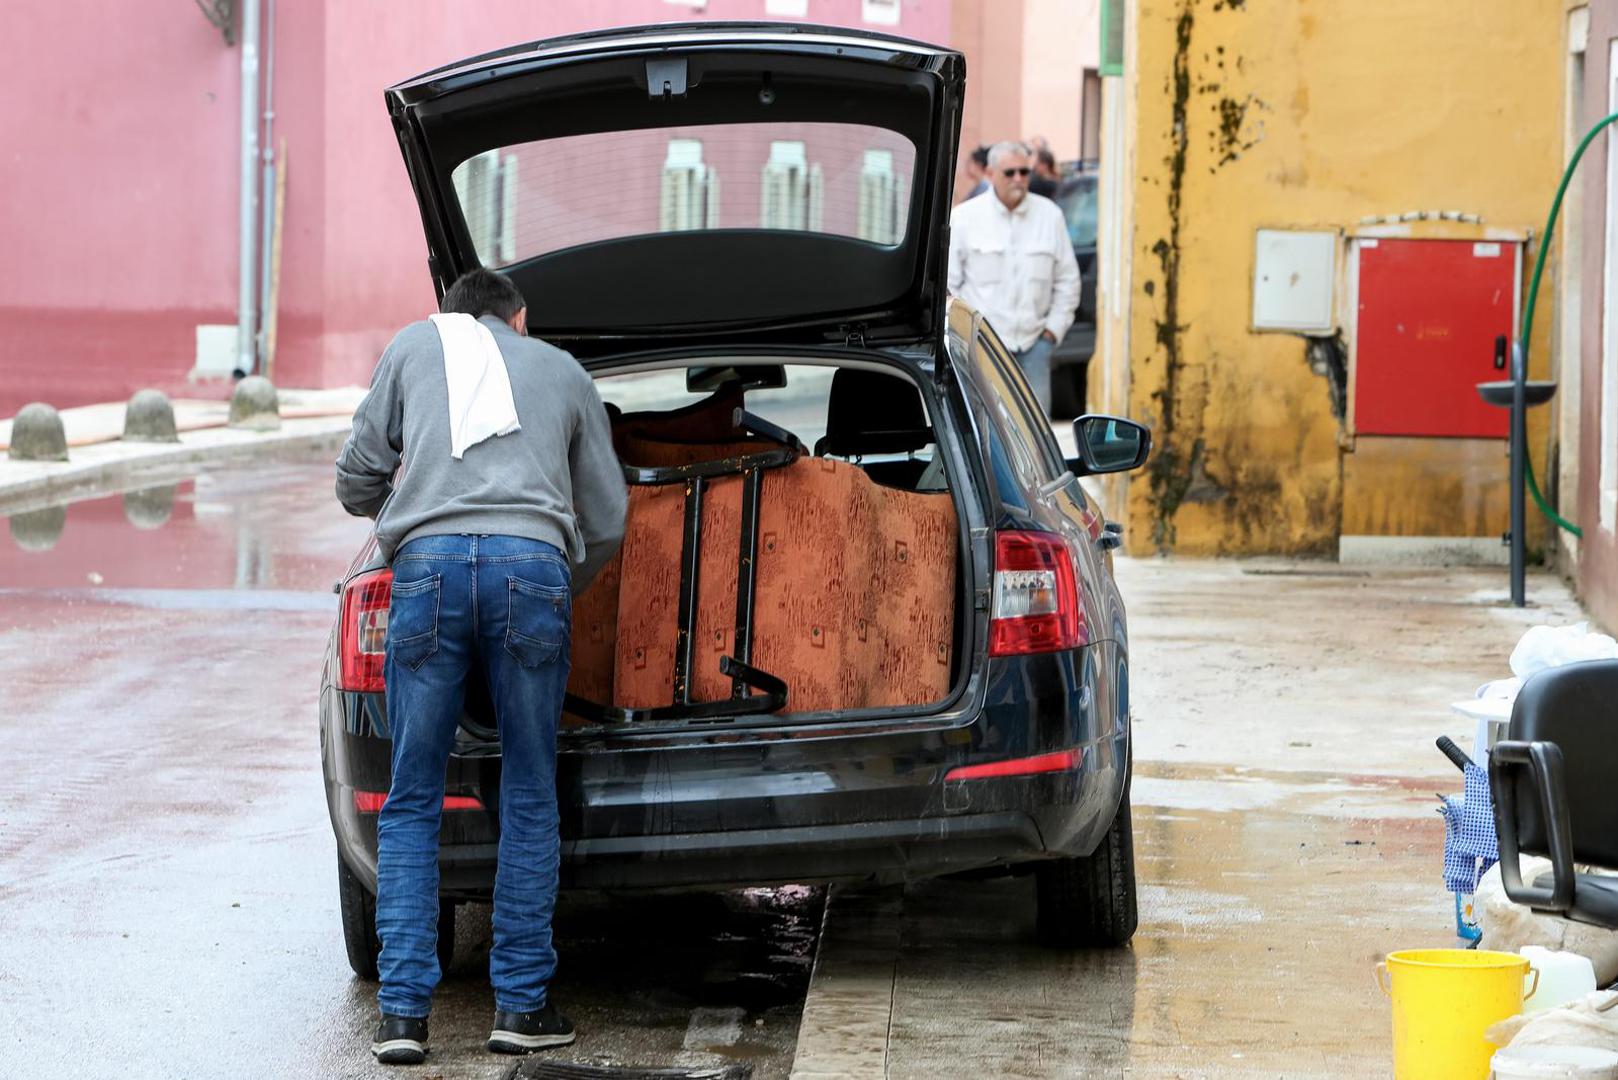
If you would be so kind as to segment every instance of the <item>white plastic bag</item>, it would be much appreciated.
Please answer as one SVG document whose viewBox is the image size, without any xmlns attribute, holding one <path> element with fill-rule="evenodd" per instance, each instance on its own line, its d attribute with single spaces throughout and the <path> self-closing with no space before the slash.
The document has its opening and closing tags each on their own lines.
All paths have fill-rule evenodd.
<svg viewBox="0 0 1618 1080">
<path fill-rule="evenodd" d="M 1618 1052 L 1618 991 L 1596 991 L 1564 1006 L 1529 1016 L 1520 1014 L 1494 1024 L 1485 1031 L 1486 1040 L 1500 1048 L 1538 1046 L 1581 1047 Z"/>
<path fill-rule="evenodd" d="M 1540 670 L 1583 661 L 1618 658 L 1618 641 L 1608 635 L 1589 632 L 1587 621 L 1564 627 L 1535 626 L 1525 633 L 1511 654 L 1509 667 L 1520 680 Z"/>
<path fill-rule="evenodd" d="M 1475 894 L 1474 907 L 1482 934 L 1481 947 L 1493 951 L 1514 952 L 1528 944 L 1582 955 L 1592 962 L 1599 986 L 1607 986 L 1618 980 L 1618 931 L 1577 923 L 1555 916 L 1537 914 L 1527 907 L 1513 903 L 1505 894 L 1500 875 L 1500 867 L 1496 865 L 1483 875 Z M 1524 882 L 1532 882 L 1552 868 L 1549 859 L 1522 855 L 1520 862 Z"/>
</svg>

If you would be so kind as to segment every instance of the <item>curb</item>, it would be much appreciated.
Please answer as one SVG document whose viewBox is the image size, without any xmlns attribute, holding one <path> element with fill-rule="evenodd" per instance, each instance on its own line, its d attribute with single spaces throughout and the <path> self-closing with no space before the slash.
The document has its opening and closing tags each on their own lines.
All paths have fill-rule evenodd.
<svg viewBox="0 0 1618 1080">
<path fill-rule="evenodd" d="M 302 453 L 327 450 L 335 456 L 353 427 L 350 416 L 288 421 L 276 432 L 252 432 L 226 428 L 182 434 L 179 444 L 161 444 L 109 442 L 80 450 L 72 461 L 61 463 L 0 463 L 0 517 L 65 502 L 82 500 L 180 479 L 210 467 L 247 464 Z"/>
<path fill-rule="evenodd" d="M 887 1062 L 898 961 L 900 921 L 903 908 L 902 887 L 858 889 L 835 885 L 828 897 L 811 978 L 800 1021 L 797 1045 L 789 1080 L 880 1080 L 887 1075 Z"/>
</svg>

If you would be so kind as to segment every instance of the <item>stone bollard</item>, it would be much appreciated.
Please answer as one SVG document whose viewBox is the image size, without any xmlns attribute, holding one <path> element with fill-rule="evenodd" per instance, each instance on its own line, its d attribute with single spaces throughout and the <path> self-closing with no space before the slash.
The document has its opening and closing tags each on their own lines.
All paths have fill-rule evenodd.
<svg viewBox="0 0 1618 1080">
<path fill-rule="evenodd" d="M 240 381 L 236 386 L 230 402 L 229 427 L 263 431 L 277 429 L 280 425 L 277 393 L 272 383 L 261 376 L 248 376 Z"/>
<path fill-rule="evenodd" d="M 165 394 L 152 388 L 136 392 L 127 405 L 122 440 L 159 443 L 174 443 L 179 442 L 173 406 Z"/>
<path fill-rule="evenodd" d="M 69 460 L 64 428 L 59 412 L 51 406 L 43 403 L 32 403 L 25 406 L 16 416 L 12 425 L 9 452 L 10 459 L 21 461 L 64 461 Z"/>
</svg>

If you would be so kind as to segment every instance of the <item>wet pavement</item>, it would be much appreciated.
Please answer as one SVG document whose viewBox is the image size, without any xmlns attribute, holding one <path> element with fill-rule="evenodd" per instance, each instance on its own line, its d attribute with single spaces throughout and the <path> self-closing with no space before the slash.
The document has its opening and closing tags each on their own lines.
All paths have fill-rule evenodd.
<svg viewBox="0 0 1618 1080">
<path fill-rule="evenodd" d="M 1564 586 L 1545 574 L 1530 577 L 1531 609 L 1508 608 L 1503 570 L 1360 571 L 1326 563 L 1119 560 L 1117 573 L 1129 607 L 1136 771 L 1132 794 L 1141 926 L 1129 949 L 1061 954 L 1035 945 L 1033 889 L 1028 879 L 922 883 L 884 892 L 834 891 L 802 1025 L 794 1077 L 1131 1077 L 1353 1078 L 1391 1076 L 1390 1010 L 1373 981 L 1373 966 L 1388 950 L 1457 945 L 1452 902 L 1441 881 L 1442 827 L 1435 793 L 1459 791 L 1460 776 L 1432 745 L 1441 733 L 1470 748 L 1471 726 L 1446 708 L 1489 679 L 1506 676 L 1508 653 L 1528 626 L 1583 618 Z"/>
<path fill-rule="evenodd" d="M 367 523 L 346 517 L 332 499 L 330 465 L 314 462 L 208 474 L 157 491 L 99 499 L 9 520 L 0 535 L 0 755 L 9 776 L 0 796 L 0 1074 L 32 1077 L 501 1076 L 511 1063 L 482 1051 L 493 1009 L 487 978 L 489 908 L 471 904 L 460 911 L 456 958 L 435 1002 L 432 1055 L 424 1068 L 383 1070 L 370 1059 L 375 987 L 348 972 L 338 914 L 335 854 L 321 780 L 316 708 L 320 665 L 336 606 L 331 587 L 367 534 Z M 704 896 L 621 898 L 566 896 L 557 916 L 558 1000 L 574 1017 L 582 1036 L 560 1059 L 654 1065 L 754 1064 L 758 1078 L 787 1075 L 824 895 L 814 888 Z"/>
<path fill-rule="evenodd" d="M 1470 746 L 1470 727 L 1446 708 L 1504 670 L 1509 650 L 1527 626 L 1581 617 L 1564 587 L 1544 575 L 1530 578 L 1534 609 L 1506 608 L 1503 571 L 1360 571 L 1316 563 L 1119 560 L 1118 572 L 1130 609 L 1137 768 L 1133 799 L 1142 927 L 1130 949 L 1063 954 L 1035 946 L 1029 880 L 931 881 L 892 891 L 792 889 L 684 897 L 567 896 L 558 913 L 559 999 L 582 1029 L 569 1060 L 657 1065 L 753 1064 L 756 1076 L 1024 1077 L 1077 1076 L 1354 1077 L 1388 1075 L 1388 1012 L 1370 968 L 1389 949 L 1453 944 L 1453 912 L 1438 875 L 1442 834 L 1434 794 L 1458 789 L 1458 777 L 1432 746 L 1439 733 Z M 368 529 L 331 502 L 329 467 L 315 463 L 209 474 L 164 489 L 9 521 L 0 538 L 0 755 L 11 781 L 0 789 L 0 1060 L 5 1076 L 501 1076 L 510 1062 L 486 1056 L 488 907 L 462 909 L 454 961 L 435 1005 L 432 1056 L 423 1068 L 383 1071 L 369 1059 L 375 988 L 347 971 L 316 735 L 318 668 L 335 609 L 331 587 Z"/>
</svg>

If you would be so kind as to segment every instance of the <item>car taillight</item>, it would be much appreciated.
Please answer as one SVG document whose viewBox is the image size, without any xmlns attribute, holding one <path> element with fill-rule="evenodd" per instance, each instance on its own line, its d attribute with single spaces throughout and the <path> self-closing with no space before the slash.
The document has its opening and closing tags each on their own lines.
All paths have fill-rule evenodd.
<svg viewBox="0 0 1618 1080">
<path fill-rule="evenodd" d="M 338 689 L 374 693 L 384 691 L 383 664 L 392 578 L 391 570 L 383 569 L 359 575 L 351 579 L 344 588 L 341 598 L 339 644 L 340 657 Z"/>
<path fill-rule="evenodd" d="M 996 556 L 989 642 L 990 656 L 1026 655 L 1071 649 L 1089 642 L 1072 556 L 1059 534 L 1027 531 L 1003 531 L 996 534 Z"/>
</svg>

